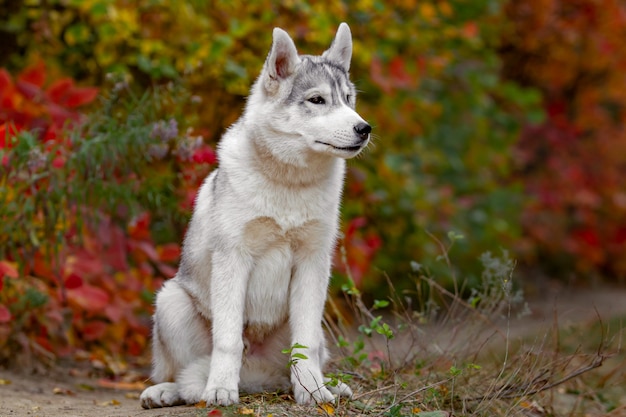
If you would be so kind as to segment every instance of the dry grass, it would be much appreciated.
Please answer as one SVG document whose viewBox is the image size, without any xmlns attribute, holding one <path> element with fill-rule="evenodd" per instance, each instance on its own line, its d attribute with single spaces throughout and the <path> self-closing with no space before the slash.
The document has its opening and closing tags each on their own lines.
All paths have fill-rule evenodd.
<svg viewBox="0 0 626 417">
<path fill-rule="evenodd" d="M 485 271 L 483 287 L 464 298 L 457 293 L 448 291 L 417 270 L 415 298 L 418 308 L 413 309 L 398 295 L 387 302 L 374 302 L 375 308 L 367 308 L 358 291 L 351 287 L 345 288 L 346 303 L 357 318 L 355 323 L 338 312 L 346 310 L 336 301 L 331 303 L 326 322 L 332 339 L 337 347 L 332 370 L 344 372 L 336 376 L 351 385 L 355 393 L 351 400 L 342 400 L 337 404 L 315 408 L 296 406 L 288 394 L 244 396 L 239 406 L 219 409 L 213 415 L 298 416 L 406 416 L 433 417 L 458 416 L 626 416 L 626 357 L 623 346 L 626 316 L 604 321 L 600 315 L 573 325 L 560 322 L 559 314 L 556 310 L 550 327 L 541 329 L 524 327 L 527 309 L 520 292 L 514 292 L 511 285 L 514 264 L 505 253 L 499 258 L 484 256 Z M 196 409 L 190 415 L 211 415 L 212 410 Z"/>
</svg>

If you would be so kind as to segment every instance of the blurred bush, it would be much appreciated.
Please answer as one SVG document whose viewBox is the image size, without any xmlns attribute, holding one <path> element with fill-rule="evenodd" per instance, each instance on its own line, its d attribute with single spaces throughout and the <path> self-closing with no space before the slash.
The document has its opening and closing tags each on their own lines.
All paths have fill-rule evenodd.
<svg viewBox="0 0 626 417">
<path fill-rule="evenodd" d="M 89 87 L 78 87 L 72 78 L 52 79 L 41 61 L 12 78 L 5 70 L 0 70 L 0 179 L 0 337 L 0 363 L 23 365 L 34 357 L 47 358 L 87 351 L 102 363 L 116 363 L 117 358 L 143 353 L 149 337 L 153 295 L 164 279 L 173 276 L 180 251 L 179 241 L 197 188 L 215 161 L 214 152 L 176 118 L 189 95 L 172 86 L 157 88 L 145 95 L 135 96 L 123 80 L 112 80 L 114 85 L 101 95 L 99 106 L 93 103 L 99 90 Z M 93 111 L 87 116 L 82 110 L 91 103 Z"/>
<path fill-rule="evenodd" d="M 616 1 L 596 2 L 592 0 L 560 1 L 533 0 L 525 2 L 509 2 L 506 9 L 507 20 L 511 22 L 500 48 L 504 63 L 504 73 L 508 79 L 540 89 L 547 118 L 541 125 L 526 127 L 516 148 L 517 177 L 523 180 L 530 201 L 525 206 L 523 225 L 528 234 L 526 245 L 531 260 L 560 275 L 576 273 L 588 280 L 593 276 L 617 281 L 626 279 L 626 191 L 624 184 L 626 169 L 626 77 L 626 48 L 621 39 L 626 39 L 626 4 Z"/>
<path fill-rule="evenodd" d="M 302 53 L 318 53 L 329 46 L 339 21 L 349 21 L 355 39 L 352 76 L 361 92 L 359 110 L 374 126 L 375 141 L 366 155 L 351 164 L 345 207 L 345 245 L 348 264 L 356 283 L 373 292 L 384 288 L 383 272 L 402 282 L 408 275 L 411 261 L 419 261 L 435 271 L 444 264 L 433 260 L 442 252 L 428 232 L 443 240 L 450 230 L 466 236 L 455 248 L 456 259 L 467 279 L 479 276 L 478 255 L 496 245 L 511 247 L 520 232 L 518 217 L 523 197 L 521 185 L 511 180 L 511 150 L 522 122 L 532 119 L 539 95 L 502 80 L 496 47 L 503 27 L 502 1 L 406 1 L 391 5 L 381 1 L 293 3 L 260 1 L 246 3 L 161 0 L 132 2 L 102 0 L 52 2 L 16 8 L 2 29 L 14 34 L 13 53 L 6 56 L 4 64 L 15 67 L 33 55 L 55 64 L 79 79 L 98 84 L 109 73 L 129 74 L 140 85 L 148 86 L 183 77 L 194 95 L 203 101 L 196 122 L 213 145 L 224 130 L 240 113 L 244 96 L 259 71 L 271 42 L 271 28 L 277 25 L 290 31 Z"/>
</svg>

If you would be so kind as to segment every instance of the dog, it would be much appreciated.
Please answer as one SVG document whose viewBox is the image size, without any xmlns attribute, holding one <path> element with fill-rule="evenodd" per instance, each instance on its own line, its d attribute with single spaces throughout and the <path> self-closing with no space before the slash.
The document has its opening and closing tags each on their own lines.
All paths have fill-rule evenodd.
<svg viewBox="0 0 626 417">
<path fill-rule="evenodd" d="M 321 372 L 328 356 L 322 322 L 333 253 L 337 234 L 340 201 L 344 179 L 346 159 L 357 156 L 369 143 L 371 127 L 355 110 L 356 90 L 349 77 L 352 48 L 352 36 L 348 25 L 342 22 L 330 47 L 321 56 L 299 55 L 293 41 L 286 32 L 278 28 L 273 29 L 273 42 L 261 73 L 252 87 L 242 116 L 224 134 L 218 145 L 219 166 L 205 180 L 198 193 L 193 215 L 184 240 L 180 264 L 176 276 L 165 283 L 157 295 L 153 329 L 153 367 L 151 378 L 156 384 L 144 390 L 140 398 L 143 408 L 151 408 L 204 402 L 208 405 L 231 405 L 239 402 L 239 392 L 253 393 L 291 389 L 298 404 L 333 402 L 336 396 L 352 396 L 352 390 L 344 383 L 330 384 Z"/>
</svg>

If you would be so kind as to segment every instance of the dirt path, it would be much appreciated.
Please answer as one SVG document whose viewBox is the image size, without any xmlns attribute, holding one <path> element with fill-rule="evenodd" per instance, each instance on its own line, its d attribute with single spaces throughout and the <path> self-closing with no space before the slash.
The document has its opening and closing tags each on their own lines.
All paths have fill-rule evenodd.
<svg viewBox="0 0 626 417">
<path fill-rule="evenodd" d="M 190 407 L 180 407 L 152 410 L 143 410 L 140 406 L 138 398 L 141 389 L 117 389 L 102 387 L 98 380 L 68 375 L 68 371 L 58 370 L 51 375 L 41 376 L 24 375 L 23 373 L 0 370 L 0 417 L 13 416 L 69 417 L 78 416 L 112 417 L 125 416 L 207 416 L 207 411 Z M 570 291 L 544 289 L 529 303 L 533 314 L 529 317 L 513 323 L 512 334 L 518 336 L 537 334 L 553 326 L 555 312 L 558 312 L 559 324 L 563 326 L 573 323 L 596 320 L 599 314 L 604 321 L 614 317 L 626 317 L 626 289 L 603 288 L 594 290 Z"/>
</svg>

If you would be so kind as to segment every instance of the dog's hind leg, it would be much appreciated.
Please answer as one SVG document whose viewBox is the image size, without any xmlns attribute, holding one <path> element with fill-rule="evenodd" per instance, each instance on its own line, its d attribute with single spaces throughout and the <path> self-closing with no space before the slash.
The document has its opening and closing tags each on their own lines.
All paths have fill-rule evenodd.
<svg viewBox="0 0 626 417">
<path fill-rule="evenodd" d="M 157 385 L 147 388 L 141 395 L 141 403 L 144 408 L 151 408 L 178 405 L 188 403 L 186 395 L 182 395 L 180 385 L 173 382 L 180 372 L 192 363 L 210 353 L 211 349 L 210 324 L 196 310 L 191 299 L 185 290 L 174 279 L 166 282 L 157 296 L 153 333 L 153 370 L 151 378 Z M 206 378 L 202 385 L 202 390 L 206 382 Z"/>
</svg>

